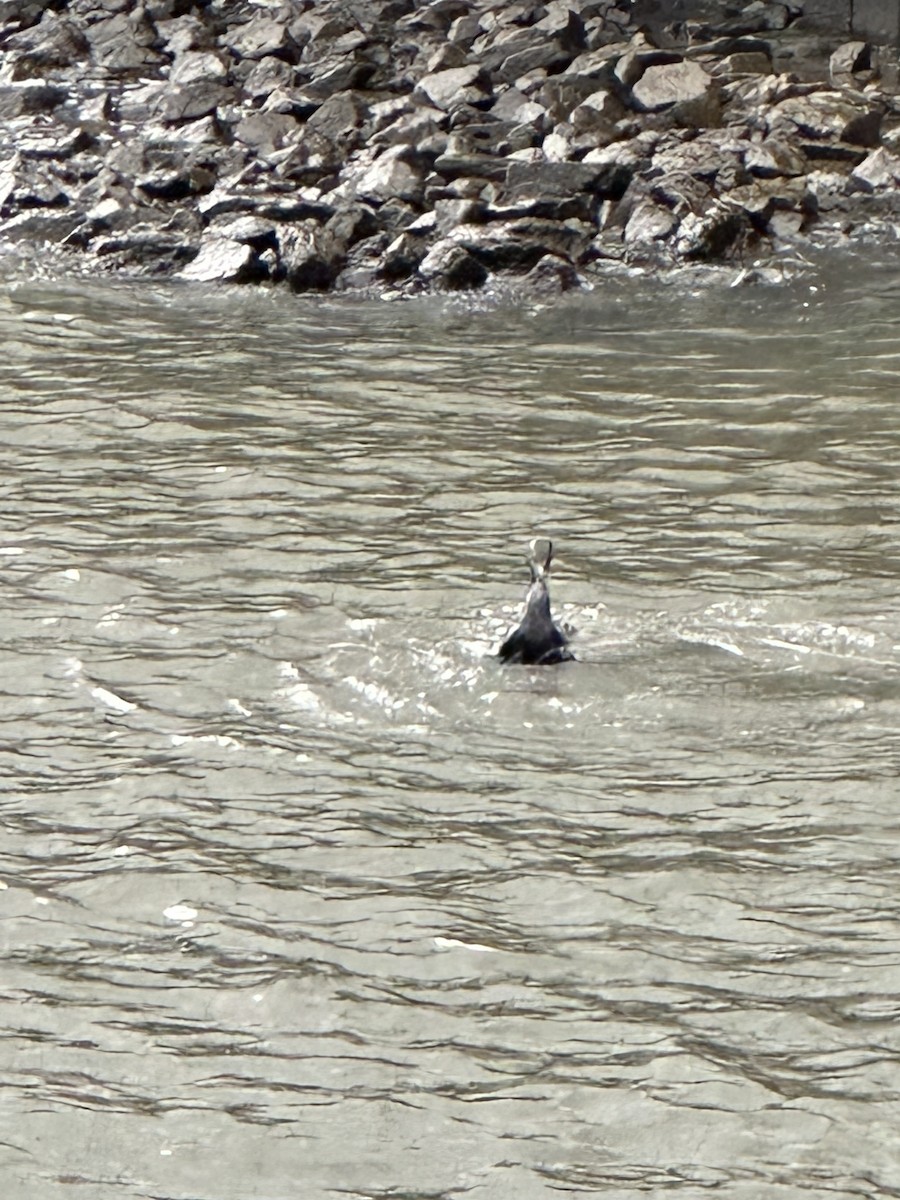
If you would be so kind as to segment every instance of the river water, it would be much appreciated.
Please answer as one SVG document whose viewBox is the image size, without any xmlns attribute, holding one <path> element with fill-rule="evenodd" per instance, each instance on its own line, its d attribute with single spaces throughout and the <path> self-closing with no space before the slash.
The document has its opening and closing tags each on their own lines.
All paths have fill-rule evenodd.
<svg viewBox="0 0 900 1200">
<path fill-rule="evenodd" d="M 848 257 L 819 263 L 782 288 L 626 280 L 546 306 L 509 301 L 331 302 L 253 291 L 35 280 L 9 267 L 0 287 L 2 859 L 0 863 L 0 1191 L 6 1200 L 202 1200 L 579 1196 L 880 1197 L 900 1191 L 900 486 L 900 271 Z M 538 533 L 555 539 L 554 611 L 576 629 L 577 664 L 501 668 L 491 655 L 517 618 L 527 581 L 526 542 Z"/>
</svg>

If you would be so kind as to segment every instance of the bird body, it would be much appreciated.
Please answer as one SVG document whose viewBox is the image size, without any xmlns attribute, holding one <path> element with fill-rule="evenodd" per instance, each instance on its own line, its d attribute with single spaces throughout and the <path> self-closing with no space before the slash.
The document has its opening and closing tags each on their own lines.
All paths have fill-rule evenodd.
<svg viewBox="0 0 900 1200">
<path fill-rule="evenodd" d="M 574 660 L 574 655 L 568 648 L 568 638 L 553 621 L 547 579 L 549 575 L 553 549 L 550 539 L 540 538 L 531 542 L 529 559 L 531 583 L 526 596 L 524 617 L 519 625 L 506 639 L 499 650 L 499 657 L 503 662 L 530 665 L 548 665 Z"/>
</svg>

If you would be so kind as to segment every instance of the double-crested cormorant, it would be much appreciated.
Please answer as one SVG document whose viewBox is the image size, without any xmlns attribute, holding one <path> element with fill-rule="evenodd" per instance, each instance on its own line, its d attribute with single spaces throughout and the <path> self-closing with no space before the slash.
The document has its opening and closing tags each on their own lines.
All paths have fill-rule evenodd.
<svg viewBox="0 0 900 1200">
<path fill-rule="evenodd" d="M 547 580 L 550 570 L 553 548 L 550 539 L 538 538 L 530 543 L 529 563 L 531 574 L 531 583 L 526 598 L 526 610 L 523 620 L 504 642 L 499 651 L 499 657 L 503 662 L 531 665 L 548 665 L 573 660 L 574 656 L 568 648 L 568 639 L 552 618 Z"/>
</svg>

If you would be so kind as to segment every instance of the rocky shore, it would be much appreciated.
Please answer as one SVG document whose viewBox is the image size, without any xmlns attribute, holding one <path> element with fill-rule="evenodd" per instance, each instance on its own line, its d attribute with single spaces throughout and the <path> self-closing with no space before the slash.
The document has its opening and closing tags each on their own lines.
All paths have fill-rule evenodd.
<svg viewBox="0 0 900 1200">
<path fill-rule="evenodd" d="M 809 27 L 799 4 L 756 2 L 743 7 L 579 0 L 146 0 L 0 0 L 0 249 L 35 248 L 63 268 L 246 283 L 282 283 L 299 292 L 328 290 L 393 294 L 478 287 L 512 273 L 543 289 L 586 285 L 621 265 L 659 270 L 693 261 L 762 267 L 812 236 L 845 237 L 863 228 L 892 234 L 900 207 L 900 112 L 895 51 L 827 36 Z"/>
</svg>

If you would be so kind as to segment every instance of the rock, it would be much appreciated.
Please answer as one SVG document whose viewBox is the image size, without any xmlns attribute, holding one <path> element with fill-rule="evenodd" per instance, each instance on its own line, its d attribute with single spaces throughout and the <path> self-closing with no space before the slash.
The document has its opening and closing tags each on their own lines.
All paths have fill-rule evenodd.
<svg viewBox="0 0 900 1200">
<path fill-rule="evenodd" d="M 228 78 L 228 68 L 219 55 L 211 52 L 188 51 L 177 55 L 169 74 L 169 82 L 174 85 L 184 85 L 209 81 L 221 83 Z"/>
<path fill-rule="evenodd" d="M 518 124 L 530 124 L 543 131 L 549 124 L 549 117 L 546 109 L 542 104 L 530 99 L 516 88 L 510 86 L 496 100 L 491 110 L 492 117 Z"/>
<path fill-rule="evenodd" d="M 591 93 L 572 110 L 571 117 L 572 129 L 576 135 L 587 134 L 598 142 L 605 142 L 613 139 L 617 122 L 622 119 L 624 112 L 623 106 L 610 91 L 603 89 Z"/>
<path fill-rule="evenodd" d="M 5 62 L 9 80 L 13 81 L 42 76 L 51 71 L 68 67 L 84 60 L 89 55 L 90 46 L 84 31 L 73 21 L 47 8 L 43 13 L 38 24 L 7 37 L 3 46 Z"/>
<path fill-rule="evenodd" d="M 51 112 L 66 101 L 68 94 L 67 90 L 59 86 L 38 82 L 29 82 L 0 87 L 0 120 L 9 120 L 16 117 L 36 115 Z"/>
<path fill-rule="evenodd" d="M 110 72 L 121 73 L 153 72 L 167 61 L 156 47 L 159 39 L 156 30 L 143 8 L 138 7 L 132 12 L 122 12 L 88 26 L 85 32 L 89 45 L 92 58 Z"/>
<path fill-rule="evenodd" d="M 678 220 L 671 210 L 649 200 L 644 200 L 634 207 L 624 228 L 623 237 L 626 245 L 633 246 L 662 241 L 670 237 L 678 226 Z"/>
<path fill-rule="evenodd" d="M 307 120 L 306 127 L 329 139 L 334 145 L 343 151 L 347 151 L 356 147 L 362 139 L 363 127 L 370 114 L 368 106 L 362 98 L 353 91 L 336 93 L 324 102 Z"/>
<path fill-rule="evenodd" d="M 455 241 L 462 245 L 490 271 L 502 270 L 529 271 L 545 254 L 553 254 L 573 262 L 579 259 L 587 247 L 594 232 L 592 225 L 576 221 L 556 221 L 526 217 L 494 222 L 484 225 L 460 225 L 446 240 Z"/>
<path fill-rule="evenodd" d="M 556 123 L 567 120 L 574 109 L 590 96 L 605 93 L 607 89 L 601 87 L 597 78 L 589 75 L 573 75 L 565 74 L 547 79 L 535 93 L 536 100 L 546 109 L 551 120 Z"/>
<path fill-rule="evenodd" d="M 744 152 L 744 163 L 747 169 L 752 175 L 762 178 L 772 178 L 780 176 L 796 176 L 804 174 L 808 164 L 806 158 L 790 141 L 774 137 L 767 137 L 762 142 L 750 144 Z"/>
<path fill-rule="evenodd" d="M 14 155 L 0 170 L 0 217 L 9 217 L 25 209 L 65 207 L 70 203 L 69 197 L 63 188 L 51 165 L 26 160 L 20 155 Z"/>
<path fill-rule="evenodd" d="M 711 72 L 718 77 L 728 79 L 736 79 L 748 76 L 769 75 L 772 71 L 772 59 L 769 53 L 762 51 L 739 51 L 725 57 L 711 65 Z"/>
<path fill-rule="evenodd" d="M 339 255 L 328 252 L 332 249 L 314 222 L 304 222 L 298 225 L 284 227 L 278 234 L 280 264 L 286 281 L 294 292 L 326 291 L 337 276 L 340 266 Z"/>
<path fill-rule="evenodd" d="M 426 254 L 427 248 L 425 236 L 407 230 L 398 235 L 384 250 L 379 273 L 384 279 L 395 281 L 407 278 L 416 271 Z"/>
<path fill-rule="evenodd" d="M 153 220 L 135 222 L 133 216 L 128 227 L 108 235 L 95 236 L 87 243 L 106 269 L 146 272 L 153 275 L 168 275 L 181 269 L 196 256 L 200 239 L 199 230 L 186 231 L 183 223 L 178 221 L 161 222 Z"/>
<path fill-rule="evenodd" d="M 199 80 L 167 89 L 163 103 L 161 114 L 166 121 L 174 123 L 193 121 L 215 113 L 220 105 L 226 104 L 232 99 L 233 93 L 232 89 L 212 80 Z"/>
<path fill-rule="evenodd" d="M 437 242 L 419 264 L 418 272 L 422 279 L 429 283 L 451 290 L 457 290 L 481 287 L 488 277 L 488 272 L 484 265 L 463 246 L 450 237 Z"/>
<path fill-rule="evenodd" d="M 808 95 L 789 97 L 774 106 L 766 115 L 766 123 L 769 133 L 782 135 L 789 138 L 796 138 L 798 134 L 816 140 L 836 140 L 861 145 L 877 144 L 877 131 L 882 121 L 882 113 L 879 107 L 863 102 L 863 106 L 841 93 L 830 91 L 821 91 Z"/>
<path fill-rule="evenodd" d="M 853 80 L 856 72 L 869 74 L 872 64 L 872 48 L 869 43 L 862 41 L 851 41 L 841 45 L 831 55 L 829 61 L 829 80 L 834 88 L 859 86 L 860 81 Z"/>
<path fill-rule="evenodd" d="M 416 93 L 439 109 L 446 111 L 457 107 L 462 104 L 488 104 L 493 96 L 489 77 L 480 66 L 474 65 L 465 67 L 453 68 L 426 75 L 417 84 Z"/>
<path fill-rule="evenodd" d="M 415 154 L 409 147 L 403 145 L 388 148 L 356 177 L 351 173 L 347 177 L 356 196 L 377 204 L 393 199 L 398 199 L 415 204 L 421 203 L 424 189 L 423 184 L 424 174 L 422 165 L 416 161 Z"/>
<path fill-rule="evenodd" d="M 634 86 L 631 93 L 633 102 L 638 111 L 647 112 L 668 111 L 676 123 L 688 126 L 712 124 L 716 121 L 719 107 L 717 82 L 698 64 L 690 61 L 648 67 Z"/>
<path fill-rule="evenodd" d="M 574 163 L 536 164 L 515 162 L 508 165 L 501 200 L 503 204 L 517 204 L 527 202 L 547 205 L 547 213 L 561 202 L 568 202 L 583 193 L 597 200 L 607 198 L 620 199 L 632 177 L 633 171 L 629 166 L 618 163 Z"/>
<path fill-rule="evenodd" d="M 299 140 L 300 130 L 298 123 L 292 116 L 274 113 L 253 112 L 240 120 L 234 131 L 235 139 L 251 148 L 253 152 L 263 158 L 270 158 L 279 150 L 293 142 Z"/>
<path fill-rule="evenodd" d="M 850 172 L 850 179 L 857 188 L 866 192 L 877 192 L 895 188 L 900 180 L 900 156 L 880 147 L 869 155 Z"/>
<path fill-rule="evenodd" d="M 582 280 L 573 264 L 562 257 L 552 254 L 543 255 L 525 277 L 526 286 L 540 294 L 559 294 L 584 286 Z"/>
<path fill-rule="evenodd" d="M 677 252 L 686 260 L 708 260 L 720 258 L 744 238 L 749 228 L 748 219 L 742 210 L 719 201 L 715 203 L 703 214 L 688 214 L 682 221 L 677 234 L 676 245 Z"/>
<path fill-rule="evenodd" d="M 273 56 L 290 63 L 298 63 L 301 51 L 288 25 L 282 20 L 260 15 L 243 24 L 228 29 L 222 43 L 238 58 L 257 60 Z"/>
<path fill-rule="evenodd" d="M 222 233 L 212 233 L 205 237 L 195 258 L 179 272 L 181 278 L 198 282 L 226 282 L 243 283 L 256 282 L 268 275 L 268 270 L 260 260 L 254 248 L 245 242 L 237 241 Z"/>
</svg>

